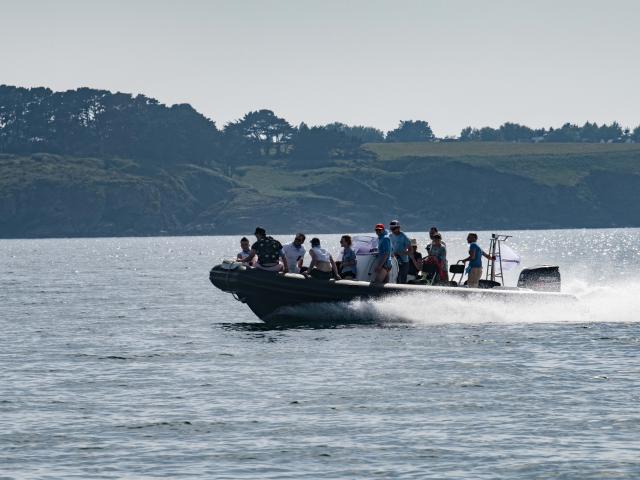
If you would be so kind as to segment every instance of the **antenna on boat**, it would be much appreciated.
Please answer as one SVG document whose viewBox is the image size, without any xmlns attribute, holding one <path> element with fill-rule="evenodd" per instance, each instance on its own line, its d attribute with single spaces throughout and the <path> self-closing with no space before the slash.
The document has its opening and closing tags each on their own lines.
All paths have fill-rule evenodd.
<svg viewBox="0 0 640 480">
<path fill-rule="evenodd" d="M 486 275 L 486 279 L 495 282 L 496 278 L 500 278 L 499 283 L 504 286 L 503 274 L 503 270 L 501 248 L 501 243 L 512 237 L 511 235 L 494 234 L 491 237 L 489 250 L 490 254 L 490 257 L 498 259 L 498 271 L 496 271 L 496 260 L 489 259 L 487 271 Z"/>
</svg>

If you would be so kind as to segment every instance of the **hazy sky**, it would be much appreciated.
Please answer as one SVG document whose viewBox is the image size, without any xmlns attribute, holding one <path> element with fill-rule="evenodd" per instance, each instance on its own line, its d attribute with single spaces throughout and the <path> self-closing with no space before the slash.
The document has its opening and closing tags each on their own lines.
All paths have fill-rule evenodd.
<svg viewBox="0 0 640 480">
<path fill-rule="evenodd" d="M 438 135 L 457 134 L 464 126 L 496 126 L 508 120 L 535 126 L 557 126 L 566 121 L 620 122 L 631 127 L 640 124 L 640 2 L 636 0 L 409 1 L 341 0 L 183 1 L 0 0 L 0 83 L 24 86 L 46 86 L 58 91 L 85 86 L 149 95 L 167 104 L 187 102 L 221 126 L 251 110 L 268 107 L 293 123 L 321 124 L 334 121 L 375 126 L 387 130 L 395 127 L 400 119 L 428 119 Z"/>
</svg>

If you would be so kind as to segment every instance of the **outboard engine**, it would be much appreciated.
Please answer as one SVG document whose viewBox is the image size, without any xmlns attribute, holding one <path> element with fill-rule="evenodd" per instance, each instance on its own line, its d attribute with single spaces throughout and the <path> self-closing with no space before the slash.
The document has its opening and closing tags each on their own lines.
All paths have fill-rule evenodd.
<svg viewBox="0 0 640 480">
<path fill-rule="evenodd" d="M 543 265 L 524 269 L 520 273 L 517 286 L 521 288 L 526 288 L 538 291 L 556 292 L 560 292 L 561 288 L 561 278 L 558 266 Z"/>
<path fill-rule="evenodd" d="M 355 235 L 352 240 L 352 248 L 356 254 L 357 264 L 357 280 L 369 282 L 372 280 L 372 271 L 374 262 L 376 258 L 378 242 L 378 238 L 373 236 L 363 235 Z M 398 271 L 397 259 L 391 258 L 392 268 L 389 275 L 389 283 L 395 283 L 397 279 Z"/>
</svg>

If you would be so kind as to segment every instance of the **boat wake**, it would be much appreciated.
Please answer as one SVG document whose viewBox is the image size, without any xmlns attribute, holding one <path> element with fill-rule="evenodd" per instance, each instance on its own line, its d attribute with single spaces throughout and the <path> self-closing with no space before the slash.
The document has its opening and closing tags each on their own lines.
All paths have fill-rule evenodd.
<svg viewBox="0 0 640 480">
<path fill-rule="evenodd" d="M 446 295 L 425 297 L 419 293 L 405 294 L 381 299 L 343 303 L 311 304 L 283 308 L 277 312 L 278 318 L 286 318 L 299 323 L 323 322 L 335 324 L 408 324 L 427 325 L 501 323 L 507 324 L 522 323 L 580 323 L 603 322 L 639 322 L 640 318 L 637 313 L 640 309 L 640 283 L 628 282 L 603 286 L 589 286 L 586 282 L 574 281 L 567 284 L 563 291 L 574 295 L 579 299 L 548 303 L 543 299 L 499 299 L 486 297 L 471 299 Z"/>
</svg>

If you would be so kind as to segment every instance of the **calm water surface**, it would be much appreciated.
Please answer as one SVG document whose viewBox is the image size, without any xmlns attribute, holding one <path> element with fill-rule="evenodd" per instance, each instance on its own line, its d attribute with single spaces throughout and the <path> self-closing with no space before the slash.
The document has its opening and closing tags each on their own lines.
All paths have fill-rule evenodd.
<svg viewBox="0 0 640 480">
<path fill-rule="evenodd" d="M 639 229 L 514 232 L 513 246 L 522 253 L 525 265 L 554 261 L 561 265 L 564 289 L 581 297 L 577 306 L 509 305 L 486 302 L 472 304 L 453 299 L 435 303 L 414 296 L 325 308 L 329 316 L 375 316 L 377 325 L 318 329 L 266 330 L 245 306 L 210 286 L 207 270 L 221 258 L 235 255 L 238 237 L 132 238 L 0 241 L 0 370 L 0 478 L 397 478 L 544 478 L 591 479 L 640 477 L 640 334 Z M 464 232 L 446 233 L 450 260 L 465 256 Z M 337 245 L 338 235 L 321 236 L 327 246 Z M 488 245 L 486 232 L 479 243 Z"/>
</svg>

